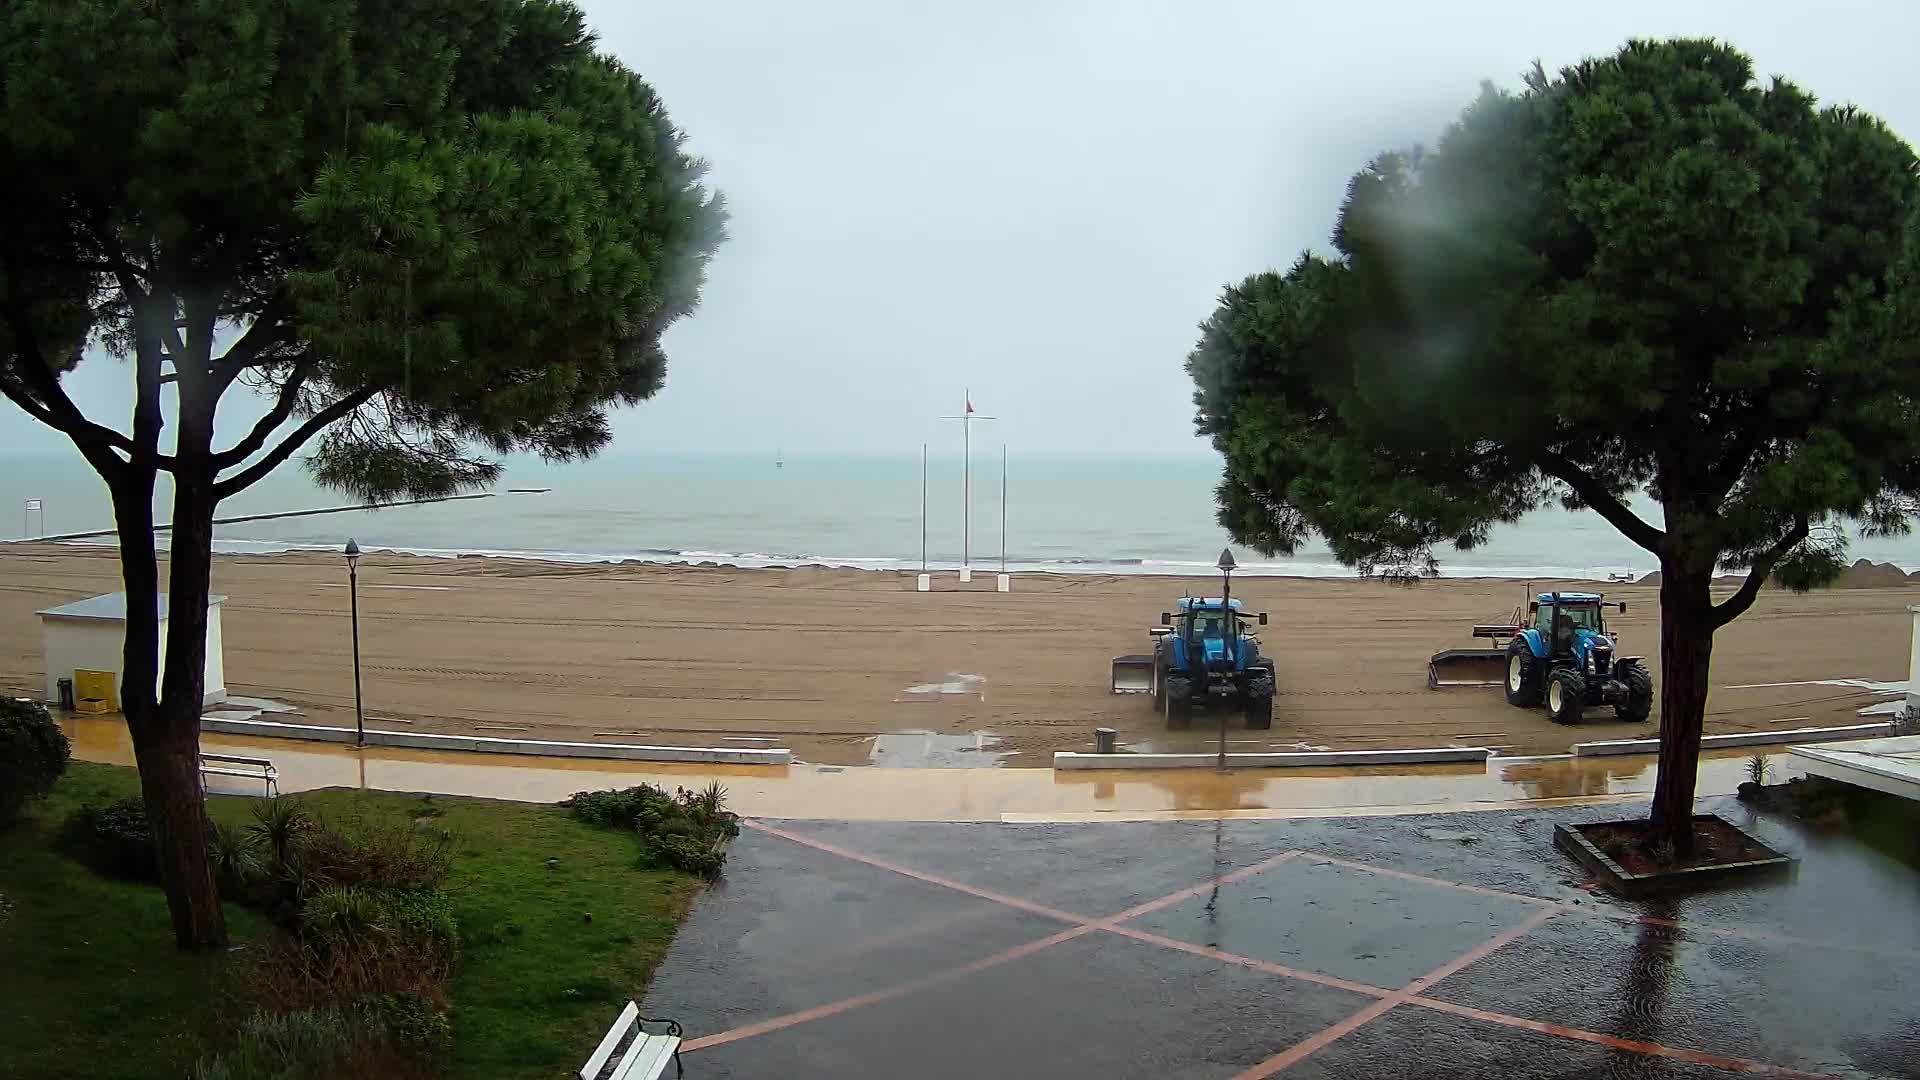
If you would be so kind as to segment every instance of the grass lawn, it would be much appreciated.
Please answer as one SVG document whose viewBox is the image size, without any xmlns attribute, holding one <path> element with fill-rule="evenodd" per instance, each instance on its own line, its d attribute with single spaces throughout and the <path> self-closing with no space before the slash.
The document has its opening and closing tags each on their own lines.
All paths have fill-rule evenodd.
<svg viewBox="0 0 1920 1080">
<path fill-rule="evenodd" d="M 552 1079 L 577 1069 L 625 1000 L 639 997 L 700 883 L 687 874 L 637 870 L 638 843 L 632 835 L 577 824 L 558 808 L 455 798 L 335 791 L 293 796 L 323 818 L 403 816 L 452 833 L 455 853 L 449 889 L 460 925 L 461 949 L 453 987 L 453 1077 Z M 75 762 L 55 793 L 27 824 L 0 835 L 0 1003 L 0 1076 L 180 1078 L 205 1049 L 218 1044 L 222 1014 L 233 1016 L 231 967 L 247 954 L 192 958 L 175 952 L 159 889 L 104 879 L 54 849 L 55 831 L 70 809 L 138 792 L 131 769 Z M 228 905 L 229 927 L 238 946 L 266 934 L 267 924 L 251 911 Z M 247 799 L 216 798 L 209 804 L 217 821 L 250 821 Z"/>
</svg>

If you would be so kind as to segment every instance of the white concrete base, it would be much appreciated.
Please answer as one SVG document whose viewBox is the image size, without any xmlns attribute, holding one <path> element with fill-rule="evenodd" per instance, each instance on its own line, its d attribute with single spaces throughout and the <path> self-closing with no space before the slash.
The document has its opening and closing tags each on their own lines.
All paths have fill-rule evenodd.
<svg viewBox="0 0 1920 1080">
<path fill-rule="evenodd" d="M 423 733 L 370 729 L 365 731 L 366 745 L 408 748 L 565 757 L 598 758 L 645 761 L 775 765 L 791 765 L 792 751 L 785 748 L 745 749 L 564 742 Z M 220 734 L 299 739 L 351 744 L 357 740 L 354 728 L 279 723 L 274 721 L 202 719 L 201 730 Z"/>
<path fill-rule="evenodd" d="M 1002 593 L 1009 593 L 1011 590 L 1011 578 L 1009 574 L 1003 573 L 997 575 L 996 582 L 996 591 Z"/>
<path fill-rule="evenodd" d="M 972 572 L 971 568 L 962 568 L 959 572 L 959 581 L 962 583 L 970 583 L 972 579 Z"/>
<path fill-rule="evenodd" d="M 1227 753 L 1227 764 L 1231 767 L 1273 768 L 1327 766 L 1354 766 L 1446 762 L 1485 762 L 1493 752 L 1486 748 L 1445 747 L 1416 749 L 1284 752 L 1264 753 Z M 1076 752 L 1055 752 L 1053 766 L 1057 770 L 1199 768 L 1215 767 L 1219 762 L 1218 753 L 1103 754 Z"/>
<path fill-rule="evenodd" d="M 1836 727 L 1789 729 L 1704 736 L 1701 741 L 1703 749 L 1766 745 L 1840 739 L 1860 739 L 1881 737 L 1889 734 L 1889 723 L 1882 723 Z M 1574 756 L 1598 756 L 1658 753 L 1659 739 L 1653 738 L 1588 742 L 1575 744 L 1572 748 Z"/>
<path fill-rule="evenodd" d="M 1793 764 L 1811 774 L 1920 802 L 1920 749 L 1920 736 L 1897 736 L 1888 738 L 1848 743 L 1845 747 L 1829 745 L 1795 746 L 1787 752 Z"/>
<path fill-rule="evenodd" d="M 927 573 L 916 574 L 916 591 L 921 592 L 931 592 L 931 575 Z"/>
</svg>

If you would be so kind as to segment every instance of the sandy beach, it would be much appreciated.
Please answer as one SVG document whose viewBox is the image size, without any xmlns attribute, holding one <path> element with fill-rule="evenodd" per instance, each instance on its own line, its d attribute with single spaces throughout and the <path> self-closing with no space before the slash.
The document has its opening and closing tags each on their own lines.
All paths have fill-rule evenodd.
<svg viewBox="0 0 1920 1080">
<path fill-rule="evenodd" d="M 1052 750 L 1091 748 L 1093 726 L 1115 726 L 1132 749 L 1210 749 L 1216 734 L 1204 713 L 1190 732 L 1168 734 L 1146 698 L 1107 694 L 1110 657 L 1148 649 L 1147 627 L 1194 579 L 1111 576 L 1021 576 L 1010 594 L 994 594 L 989 576 L 966 591 L 948 574 L 934 594 L 913 593 L 911 576 L 858 571 L 552 564 L 484 558 L 436 559 L 372 554 L 362 561 L 360 601 L 366 710 L 370 725 L 426 731 L 616 742 L 792 747 L 802 759 L 823 763 L 1045 765 Z M 1426 690 L 1425 661 L 1435 649 L 1472 646 L 1468 625 L 1501 619 L 1526 597 L 1522 581 L 1438 580 L 1407 589 L 1359 579 L 1248 578 L 1236 582 L 1235 595 L 1272 616 L 1261 643 L 1277 659 L 1279 688 L 1271 732 L 1228 729 L 1235 750 L 1487 745 L 1507 755 L 1563 752 L 1570 742 L 1651 734 L 1655 724 L 1622 725 L 1600 708 L 1575 730 L 1505 704 L 1497 688 Z M 1820 680 L 1904 680 L 1909 646 L 1907 605 L 1920 601 L 1920 587 L 1888 585 L 1794 595 L 1771 590 L 1716 638 L 1709 733 L 1859 723 L 1858 709 L 1888 699 L 1857 686 L 1820 684 Z M 313 723 L 352 725 L 353 693 L 345 567 L 337 556 L 218 557 L 213 588 L 223 595 L 229 692 L 290 702 Z M 120 587 L 112 549 L 17 546 L 0 556 L 0 685 L 38 695 L 44 679 L 37 610 Z M 1657 658 L 1657 589 L 1595 586 L 1630 604 L 1617 623 L 1625 653 Z"/>
</svg>

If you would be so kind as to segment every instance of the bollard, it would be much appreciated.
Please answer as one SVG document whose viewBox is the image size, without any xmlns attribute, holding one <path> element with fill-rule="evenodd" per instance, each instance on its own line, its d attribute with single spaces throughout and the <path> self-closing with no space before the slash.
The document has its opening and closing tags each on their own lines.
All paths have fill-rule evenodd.
<svg viewBox="0 0 1920 1080">
<path fill-rule="evenodd" d="M 1910 646 L 1911 652 L 1910 677 L 1907 690 L 1906 707 L 1910 710 L 1920 711 L 1920 605 L 1910 605 L 1908 609 L 1912 616 L 1912 625 Z"/>
<path fill-rule="evenodd" d="M 919 592 L 931 592 L 931 575 L 926 573 L 921 573 L 916 576 L 916 590 Z"/>
<path fill-rule="evenodd" d="M 1007 593 L 1011 591 L 1011 579 L 1009 574 L 1002 573 L 997 575 L 996 586 L 996 591 L 1003 593 Z"/>
<path fill-rule="evenodd" d="M 972 569 L 964 566 L 959 572 L 959 581 L 962 583 L 970 583 L 972 579 Z"/>
<path fill-rule="evenodd" d="M 1105 754 L 1111 754 L 1116 752 L 1117 740 L 1117 730 L 1109 727 L 1097 727 L 1094 732 L 1096 753 Z"/>
</svg>

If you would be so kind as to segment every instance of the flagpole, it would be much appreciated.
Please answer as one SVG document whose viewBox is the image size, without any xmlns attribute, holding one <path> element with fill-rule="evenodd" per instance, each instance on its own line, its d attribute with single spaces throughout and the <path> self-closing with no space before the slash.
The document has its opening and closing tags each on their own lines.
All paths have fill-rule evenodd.
<svg viewBox="0 0 1920 1080">
<path fill-rule="evenodd" d="M 963 570 L 970 568 L 970 536 L 971 478 L 970 431 L 972 419 L 972 408 L 970 398 L 970 388 L 963 388 L 963 546 Z"/>
<path fill-rule="evenodd" d="M 1003 466 L 1001 492 L 1001 521 L 1000 570 L 1001 574 L 1006 574 L 1007 503 L 1007 444 L 1003 442 L 1002 462 Z"/>
<path fill-rule="evenodd" d="M 923 441 L 922 471 L 922 574 L 928 572 L 928 499 L 927 492 L 928 470 L 928 451 L 927 444 Z"/>
</svg>

